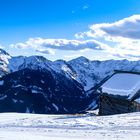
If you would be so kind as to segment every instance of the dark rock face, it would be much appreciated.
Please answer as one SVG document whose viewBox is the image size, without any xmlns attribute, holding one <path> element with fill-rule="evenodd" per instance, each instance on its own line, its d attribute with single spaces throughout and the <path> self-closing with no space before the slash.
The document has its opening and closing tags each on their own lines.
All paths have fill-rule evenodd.
<svg viewBox="0 0 140 140">
<path fill-rule="evenodd" d="M 0 112 L 24 112 L 49 114 L 54 113 L 78 113 L 84 111 L 87 107 L 89 103 L 90 99 L 86 97 L 86 95 L 84 92 L 83 88 L 77 81 L 71 80 L 62 75 L 56 73 L 52 71 L 42 70 L 41 70 L 24 69 L 19 71 L 6 75 L 0 79 L 1 84 L 0 87 Z"/>
</svg>

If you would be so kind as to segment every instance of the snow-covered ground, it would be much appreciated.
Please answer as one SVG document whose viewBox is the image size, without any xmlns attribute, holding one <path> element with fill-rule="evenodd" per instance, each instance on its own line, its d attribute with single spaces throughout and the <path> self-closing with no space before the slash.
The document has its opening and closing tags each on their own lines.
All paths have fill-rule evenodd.
<svg viewBox="0 0 140 140">
<path fill-rule="evenodd" d="M 140 138 L 140 112 L 138 113 L 124 114 L 120 115 L 106 116 L 102 116 L 80 115 L 41 115 L 29 114 L 7 113 L 1 113 L 0 116 L 0 140 L 73 140 L 71 139 L 78 140 L 86 140 L 84 139 L 91 140 L 108 140 L 112 139 L 119 140 L 121 139 L 126 140 L 124 139 L 131 140 L 139 140 Z"/>
</svg>

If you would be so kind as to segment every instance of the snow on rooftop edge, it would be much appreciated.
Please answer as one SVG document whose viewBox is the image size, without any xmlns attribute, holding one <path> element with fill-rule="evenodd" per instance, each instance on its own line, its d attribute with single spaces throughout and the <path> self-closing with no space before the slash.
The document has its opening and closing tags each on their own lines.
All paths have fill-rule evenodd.
<svg viewBox="0 0 140 140">
<path fill-rule="evenodd" d="M 108 80 L 102 85 L 102 91 L 109 94 L 115 95 L 128 96 L 128 99 L 131 99 L 140 88 L 140 76 L 139 74 L 129 73 L 117 73 L 115 74 Z"/>
</svg>

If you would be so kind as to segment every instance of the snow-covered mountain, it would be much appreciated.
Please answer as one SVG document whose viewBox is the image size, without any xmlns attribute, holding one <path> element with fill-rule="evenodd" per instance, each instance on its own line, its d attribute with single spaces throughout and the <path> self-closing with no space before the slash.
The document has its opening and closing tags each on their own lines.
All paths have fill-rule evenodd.
<svg viewBox="0 0 140 140">
<path fill-rule="evenodd" d="M 8 66 L 9 60 L 11 57 L 6 51 L 0 48 L 0 77 L 6 74 L 7 73 L 9 73 L 9 69 Z"/>
<path fill-rule="evenodd" d="M 16 57 L 11 57 L 13 58 L 9 59 L 9 62 L 8 67 L 10 72 L 14 72 L 19 70 L 27 68 L 34 69 L 42 68 L 43 69 L 50 69 L 49 64 L 50 66 L 52 62 L 41 56 L 32 56 L 28 57 L 24 56 L 18 56 Z"/>
<path fill-rule="evenodd" d="M 26 112 L 27 110 L 30 112 L 35 112 L 29 104 L 27 105 L 28 100 L 32 100 L 31 101 L 34 106 L 34 103 L 38 101 L 37 98 L 41 100 L 37 103 L 40 104 L 43 100 L 47 103 L 50 109 L 44 109 L 45 106 L 48 106 L 45 103 L 42 109 L 43 109 L 42 113 L 71 113 L 78 112 L 92 108 L 95 108 L 97 105 L 99 95 L 95 95 L 94 90 L 96 85 L 107 76 L 111 75 L 114 70 L 122 70 L 140 72 L 140 61 L 117 60 L 99 61 L 91 61 L 84 57 L 81 57 L 68 61 L 61 60 L 53 61 L 48 60 L 42 56 L 33 56 L 27 57 L 23 56 L 11 57 L 8 53 L 1 49 L 0 50 L 0 77 L 1 75 L 0 82 L 0 102 L 1 106 L 5 106 L 5 104 L 11 107 L 13 104 L 13 107 L 17 102 L 19 106 L 19 104 L 24 102 L 24 108 L 21 112 Z M 26 94 L 29 93 L 30 97 L 22 99 L 21 94 L 22 93 Z M 77 105 L 73 103 L 77 101 Z M 34 97 L 34 92 L 35 94 L 36 97 Z M 82 104 L 81 109 L 80 105 Z M 65 100 L 65 104 L 64 101 L 61 100 Z M 15 108 L 11 108 L 14 110 Z"/>
<path fill-rule="evenodd" d="M 78 82 L 67 78 L 64 75 L 58 74 L 52 70 L 51 73 L 49 70 L 43 69 L 38 69 L 34 70 L 26 68 L 9 74 L 4 76 L 0 79 L 0 112 L 24 112 L 49 114 L 52 113 L 76 113 L 84 111 L 92 100 L 92 99 L 87 98 L 83 88 Z"/>
<path fill-rule="evenodd" d="M 140 61 L 135 61 L 121 60 L 117 60 L 97 61 L 91 61 L 84 57 L 80 57 L 67 62 L 63 60 L 58 60 L 53 62 L 41 56 L 32 56 L 28 57 L 20 56 L 18 57 L 11 57 L 9 60 L 8 58 L 9 62 L 7 65 L 7 61 L 6 59 L 5 66 L 7 71 L 14 72 L 23 69 L 27 68 L 36 69 L 40 68 L 43 69 L 51 70 L 51 69 L 57 73 L 65 75 L 67 78 L 76 80 L 78 82 L 84 87 L 85 91 L 86 91 L 93 87 L 107 76 L 112 74 L 114 71 L 115 70 L 120 70 L 133 71 L 140 72 Z"/>
<path fill-rule="evenodd" d="M 32 56 L 28 57 L 22 56 L 12 57 L 5 51 L 1 49 L 0 50 L 0 74 L 1 76 L 8 73 L 17 71 L 23 69 L 27 68 L 36 69 L 41 68 L 39 69 L 44 69 L 51 70 L 51 69 L 57 73 L 65 75 L 66 77 L 70 79 L 74 79 L 77 81 L 84 87 L 85 91 L 88 90 L 98 83 L 107 76 L 113 73 L 114 70 L 123 70 L 140 72 L 140 61 L 117 60 L 97 61 L 91 61 L 84 57 L 80 57 L 67 62 L 63 60 L 58 60 L 53 62 L 49 60 L 48 60 L 42 56 Z"/>
<path fill-rule="evenodd" d="M 116 60 L 98 61 L 91 61 L 83 57 L 79 57 L 79 58 L 72 60 L 68 62 L 76 72 L 77 77 L 75 79 L 83 85 L 85 90 L 88 90 L 93 87 L 107 76 L 111 75 L 114 71 L 115 70 L 120 70 L 131 71 L 140 72 L 140 61 L 136 61 L 120 60 Z"/>
</svg>

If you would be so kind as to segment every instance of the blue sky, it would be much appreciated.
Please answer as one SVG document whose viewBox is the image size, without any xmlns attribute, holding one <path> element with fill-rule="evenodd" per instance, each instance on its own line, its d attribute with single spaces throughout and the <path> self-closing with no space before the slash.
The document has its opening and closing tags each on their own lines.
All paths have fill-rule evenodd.
<svg viewBox="0 0 140 140">
<path fill-rule="evenodd" d="M 130 17 L 134 15 L 139 15 L 140 11 L 139 4 L 140 6 L 140 1 L 136 0 L 0 0 L 0 44 L 13 55 L 30 55 L 35 54 L 44 55 L 48 58 L 53 60 L 58 59 L 70 59 L 82 55 L 89 57 L 91 59 L 98 59 L 98 57 L 91 57 L 94 56 L 98 56 L 101 54 L 99 59 L 105 56 L 109 52 L 107 51 L 94 49 L 89 47 L 82 49 L 74 50 L 76 49 L 67 50 L 69 49 L 58 49 L 58 46 L 50 48 L 51 47 L 45 49 L 46 46 L 41 48 L 42 44 L 34 48 L 26 42 L 31 38 L 36 40 L 36 38 L 51 39 L 55 39 L 80 40 L 84 41 L 92 39 L 100 43 L 104 43 L 110 47 L 115 48 L 119 44 L 115 42 L 117 41 L 112 42 L 109 40 L 105 39 L 105 36 L 99 37 L 95 36 L 91 37 L 85 33 L 91 30 L 89 26 L 97 24 L 106 23 L 114 23 L 125 18 Z M 120 58 L 125 58 L 125 55 L 116 54 L 110 54 L 109 53 L 110 57 L 105 59 L 116 58 L 120 55 L 119 59 Z M 75 38 L 75 34 L 80 33 L 78 32 L 86 34 L 81 38 Z M 129 37 L 123 36 L 123 40 L 124 39 L 134 42 L 135 40 Z M 23 47 L 19 47 L 18 43 L 22 43 L 22 46 Z M 23 44 L 29 45 L 24 49 Z M 136 53 L 135 58 L 140 57 Z M 129 54 L 127 53 L 130 57 L 130 51 Z M 120 45 L 122 45 L 122 41 Z M 39 49 L 39 51 L 35 51 Z"/>
</svg>

